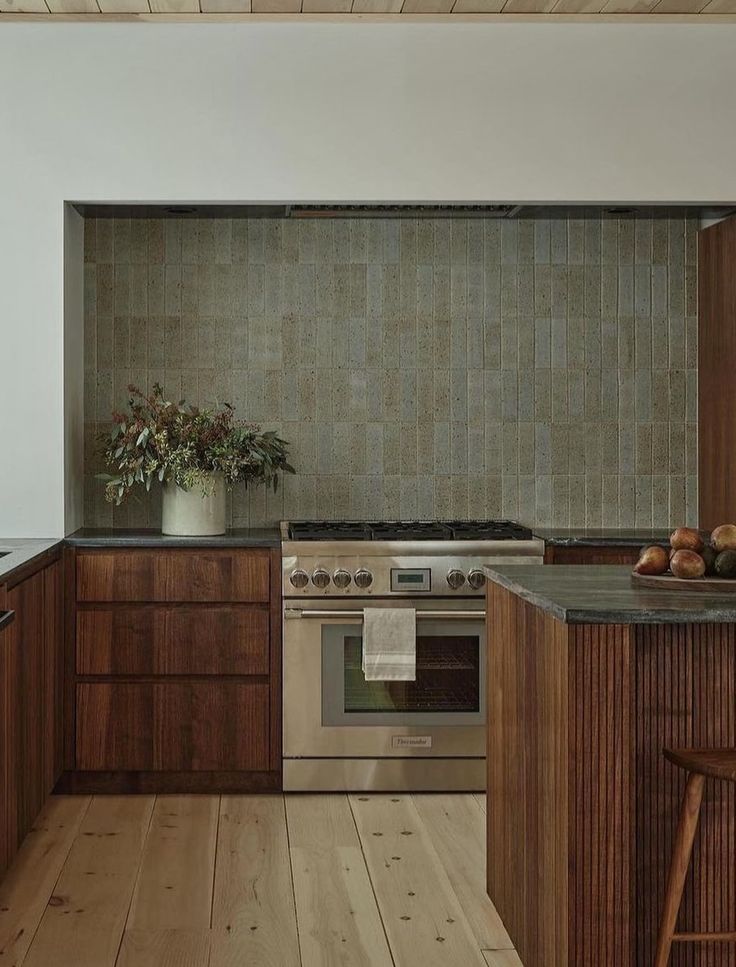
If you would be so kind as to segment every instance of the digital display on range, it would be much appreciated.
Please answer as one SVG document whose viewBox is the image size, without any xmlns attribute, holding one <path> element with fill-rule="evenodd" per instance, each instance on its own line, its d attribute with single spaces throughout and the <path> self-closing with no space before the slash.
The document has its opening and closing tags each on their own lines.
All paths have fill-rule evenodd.
<svg viewBox="0 0 736 967">
<path fill-rule="evenodd" d="M 427 568 L 391 568 L 391 591 L 429 592 L 431 589 L 431 569 Z"/>
</svg>

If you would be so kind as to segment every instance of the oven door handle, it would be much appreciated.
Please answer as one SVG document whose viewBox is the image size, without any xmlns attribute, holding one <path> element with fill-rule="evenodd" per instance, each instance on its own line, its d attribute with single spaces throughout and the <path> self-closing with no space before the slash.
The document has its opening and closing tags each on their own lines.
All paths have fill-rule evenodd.
<svg viewBox="0 0 736 967">
<path fill-rule="evenodd" d="M 286 608 L 284 614 L 287 619 L 300 619 L 304 618 L 311 619 L 350 619 L 356 622 L 363 621 L 363 610 L 319 610 Z M 469 620 L 484 620 L 486 616 L 485 611 L 481 610 L 466 611 L 458 610 L 416 610 L 416 619 Z"/>
</svg>

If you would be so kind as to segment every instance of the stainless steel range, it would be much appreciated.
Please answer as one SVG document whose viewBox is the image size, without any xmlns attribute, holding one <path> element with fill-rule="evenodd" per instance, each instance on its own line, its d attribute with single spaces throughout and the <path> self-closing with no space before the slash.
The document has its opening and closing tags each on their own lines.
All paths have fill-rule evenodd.
<svg viewBox="0 0 736 967">
<path fill-rule="evenodd" d="M 495 562 L 543 563 L 543 543 L 518 524 L 508 521 L 392 522 L 301 522 L 282 523 L 283 584 L 284 782 L 285 790 L 481 790 L 485 788 L 485 597 L 482 565 Z M 375 607 L 416 609 L 416 677 L 414 681 L 366 681 L 361 668 L 364 610 Z"/>
</svg>

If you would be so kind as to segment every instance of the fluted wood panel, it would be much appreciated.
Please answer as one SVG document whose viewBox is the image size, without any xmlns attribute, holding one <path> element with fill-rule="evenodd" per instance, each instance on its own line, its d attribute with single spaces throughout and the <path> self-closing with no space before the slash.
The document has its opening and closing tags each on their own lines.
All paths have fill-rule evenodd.
<svg viewBox="0 0 736 967">
<path fill-rule="evenodd" d="M 642 712 L 636 717 L 636 757 L 638 777 L 636 821 L 639 834 L 636 866 L 637 932 L 639 939 L 637 965 L 652 964 L 665 883 L 661 868 L 666 867 L 672 852 L 677 813 L 685 783 L 685 773 L 665 760 L 660 753 L 662 747 L 736 747 L 734 700 L 736 693 L 736 629 L 730 625 L 682 625 L 678 626 L 642 626 L 637 629 L 635 706 Z M 736 925 L 736 799 L 733 785 L 708 780 L 699 828 L 677 928 L 684 930 L 733 929 Z M 670 967 L 735 967 L 736 949 L 733 945 L 713 944 L 702 947 L 674 944 Z"/>
<path fill-rule="evenodd" d="M 570 717 L 569 722 L 568 766 L 570 781 L 569 842 L 571 851 L 569 929 L 571 941 L 569 963 L 578 967 L 617 967 L 631 963 L 633 945 L 630 853 L 625 845 L 632 842 L 631 776 L 631 626 L 613 625 L 603 626 L 583 625 L 569 627 L 570 643 L 568 672 Z"/>
<path fill-rule="evenodd" d="M 564 625 L 493 584 L 488 587 L 488 890 L 524 963 L 546 967 L 651 967 L 685 774 L 662 758 L 663 747 L 736 747 L 736 627 L 729 625 Z M 723 930 L 736 928 L 736 797 L 733 786 L 708 780 L 701 822 L 679 924 L 681 930 Z M 736 946 L 724 944 L 698 946 L 675 944 L 670 967 L 736 967 Z"/>
</svg>

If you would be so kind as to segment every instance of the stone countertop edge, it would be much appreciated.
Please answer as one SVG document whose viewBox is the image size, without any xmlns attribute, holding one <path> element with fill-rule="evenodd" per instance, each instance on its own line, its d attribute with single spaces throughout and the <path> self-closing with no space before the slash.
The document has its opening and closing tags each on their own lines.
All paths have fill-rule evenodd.
<svg viewBox="0 0 736 967">
<path fill-rule="evenodd" d="M 594 566 L 568 565 L 545 566 L 533 565 L 507 565 L 501 568 L 485 564 L 483 570 L 489 580 L 564 623 L 571 624 L 649 624 L 736 623 L 736 592 L 720 595 L 694 591 L 677 592 L 632 587 L 630 579 L 631 569 L 627 566 L 598 565 Z M 538 586 L 540 576 L 544 585 L 553 569 L 557 590 Z M 587 587 L 581 584 L 581 569 L 587 578 L 600 578 L 600 587 L 589 581 Z M 596 605 L 574 600 L 587 594 L 596 598 Z M 620 599 L 605 607 L 606 592 Z M 542 575 L 532 573 L 537 569 L 548 573 Z"/>
<path fill-rule="evenodd" d="M 28 564 L 41 555 L 63 545 L 63 539 L 28 539 L 18 538 L 6 539 L 0 538 L 0 585 L 8 582 L 16 571 Z"/>
<path fill-rule="evenodd" d="M 84 548 L 125 547 L 156 548 L 194 548 L 261 547 L 278 548 L 281 544 L 281 537 L 278 527 L 266 527 L 262 528 L 238 528 L 232 529 L 221 535 L 197 537 L 164 535 L 156 529 L 98 528 L 83 528 L 66 537 L 65 541 L 69 546 Z"/>
<path fill-rule="evenodd" d="M 648 530 L 609 528 L 594 529 L 590 528 L 532 528 L 533 535 L 542 540 L 549 546 L 574 547 L 641 547 L 651 544 L 668 544 L 672 529 L 652 529 Z"/>
<path fill-rule="evenodd" d="M 126 547 L 155 548 L 226 548 L 230 547 L 247 548 L 252 547 L 279 548 L 282 543 L 278 527 L 268 528 L 251 528 L 233 529 L 222 535 L 207 537 L 178 537 L 166 536 L 155 530 L 113 529 L 99 529 L 83 528 L 64 538 L 55 539 L 21 538 L 0 538 L 0 585 L 7 583 L 19 569 L 32 562 L 43 554 L 66 545 L 84 548 Z"/>
</svg>

